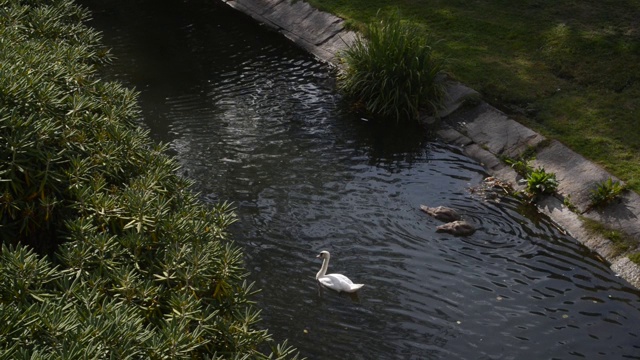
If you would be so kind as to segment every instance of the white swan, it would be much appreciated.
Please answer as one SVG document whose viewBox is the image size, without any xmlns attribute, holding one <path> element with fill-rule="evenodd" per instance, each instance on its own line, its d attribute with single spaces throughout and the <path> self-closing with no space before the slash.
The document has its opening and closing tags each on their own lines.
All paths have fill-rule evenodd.
<svg viewBox="0 0 640 360">
<path fill-rule="evenodd" d="M 321 251 L 319 255 L 315 256 L 318 258 L 322 258 L 323 262 L 320 271 L 317 273 L 316 278 L 322 285 L 333 290 L 340 292 L 345 292 L 352 293 L 360 289 L 365 284 L 354 284 L 350 279 L 345 276 L 341 274 L 325 274 L 328 268 L 330 257 L 330 253 L 327 251 Z"/>
</svg>

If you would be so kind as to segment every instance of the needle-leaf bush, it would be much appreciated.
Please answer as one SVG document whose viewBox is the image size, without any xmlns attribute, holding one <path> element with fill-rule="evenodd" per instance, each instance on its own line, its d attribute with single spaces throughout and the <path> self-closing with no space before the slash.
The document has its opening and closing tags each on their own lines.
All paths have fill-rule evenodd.
<svg viewBox="0 0 640 360">
<path fill-rule="evenodd" d="M 364 36 L 358 36 L 353 44 L 340 55 L 344 67 L 339 76 L 339 87 L 346 97 L 362 107 L 368 113 L 376 117 L 397 122 L 418 121 L 421 111 L 432 114 L 440 107 L 444 96 L 444 88 L 439 76 L 443 70 L 443 61 L 435 57 L 432 48 L 434 41 L 420 29 L 400 21 L 397 15 L 380 18 L 368 24 L 364 32 Z"/>
<path fill-rule="evenodd" d="M 207 359 L 288 358 L 296 356 L 290 346 L 274 344 L 266 330 L 258 329 L 259 314 L 250 299 L 256 291 L 246 280 L 241 251 L 229 238 L 226 228 L 236 220 L 229 204 L 204 205 L 190 189 L 190 182 L 176 175 L 178 167 L 163 145 L 156 145 L 138 125 L 137 93 L 114 82 L 103 81 L 96 75 L 96 66 L 109 62 L 109 54 L 101 47 L 99 34 L 83 24 L 89 13 L 69 0 L 0 0 L 0 255 L 0 359 Z"/>
</svg>

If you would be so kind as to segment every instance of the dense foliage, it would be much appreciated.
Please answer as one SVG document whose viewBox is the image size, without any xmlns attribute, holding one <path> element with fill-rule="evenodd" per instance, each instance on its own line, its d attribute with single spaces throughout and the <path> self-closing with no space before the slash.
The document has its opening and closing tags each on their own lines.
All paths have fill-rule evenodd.
<svg viewBox="0 0 640 360">
<path fill-rule="evenodd" d="M 225 230 L 235 219 L 228 204 L 206 208 L 189 189 L 190 183 L 176 175 L 177 164 L 134 123 L 139 114 L 134 92 L 116 83 L 102 81 L 95 75 L 95 66 L 108 60 L 108 54 L 100 48 L 99 34 L 83 25 L 89 14 L 68 0 L 0 0 L 0 241 L 0 358 L 79 359 L 267 358 L 261 352 L 272 346 L 272 358 L 289 357 L 292 348 L 273 345 L 267 331 L 255 329 L 259 316 L 249 299 L 254 290 L 245 281 L 241 250 L 230 241 Z"/>
<path fill-rule="evenodd" d="M 413 121 L 418 119 L 421 111 L 433 112 L 440 107 L 444 94 L 444 88 L 438 77 L 443 69 L 443 61 L 434 58 L 428 37 L 419 29 L 403 23 L 395 15 L 371 23 L 367 26 L 364 37 L 359 36 L 351 47 L 341 55 L 345 68 L 339 77 L 339 87 L 348 97 L 363 105 L 366 111 L 381 118 L 399 121 Z"/>
</svg>

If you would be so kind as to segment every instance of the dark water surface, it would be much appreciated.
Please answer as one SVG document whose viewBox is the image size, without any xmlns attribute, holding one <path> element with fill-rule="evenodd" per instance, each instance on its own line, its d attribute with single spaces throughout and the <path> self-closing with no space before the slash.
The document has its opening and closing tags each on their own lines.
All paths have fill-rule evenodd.
<svg viewBox="0 0 640 360">
<path fill-rule="evenodd" d="M 449 146 L 431 141 L 416 130 L 397 134 L 399 141 L 384 140 L 387 133 L 344 113 L 333 87 L 330 70 L 279 36 L 213 1 L 84 1 L 94 12 L 93 26 L 102 31 L 118 60 L 106 75 L 140 90 L 144 124 L 158 141 L 169 142 L 187 177 L 193 178 L 206 201 L 233 201 L 240 221 L 231 228 L 235 239 L 245 250 L 250 277 L 263 291 L 255 298 L 263 310 L 264 324 L 279 342 L 286 338 L 310 359 L 640 359 L 640 295 L 586 249 L 556 229 L 551 222 L 534 214 L 528 217 L 526 208 L 514 201 L 494 196 L 492 200 L 471 191 L 486 175 L 480 165 Z M 341 272 L 366 285 L 356 298 L 318 290 L 314 277 L 321 264 L 314 256 L 323 248 L 332 252 L 331 271 Z M 418 211 L 420 203 L 460 208 L 465 218 L 481 227 L 473 236 L 462 238 L 434 232 L 439 222 Z"/>
</svg>

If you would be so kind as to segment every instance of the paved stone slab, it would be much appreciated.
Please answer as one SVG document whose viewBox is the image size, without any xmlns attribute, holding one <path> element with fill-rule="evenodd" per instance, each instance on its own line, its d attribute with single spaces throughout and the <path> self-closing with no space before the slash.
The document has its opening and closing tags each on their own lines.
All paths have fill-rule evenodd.
<svg viewBox="0 0 640 360">
<path fill-rule="evenodd" d="M 512 158 L 516 158 L 522 154 L 528 147 L 534 147 L 544 140 L 544 137 L 518 123 L 515 121 L 506 117 L 503 113 L 492 107 L 485 105 L 485 111 L 477 116 L 474 120 L 467 123 L 466 127 L 467 135 L 478 143 L 487 147 L 493 154 L 507 156 Z"/>
<path fill-rule="evenodd" d="M 546 214 L 564 230 L 571 236 L 593 251 L 594 251 L 604 259 L 608 259 L 611 264 L 610 266 L 613 271 L 626 280 L 634 287 L 640 288 L 640 267 L 630 261 L 628 257 L 617 253 L 611 241 L 600 236 L 589 233 L 584 227 L 578 215 L 570 210 L 558 199 L 552 196 L 549 196 L 538 203 L 539 210 Z"/>
<path fill-rule="evenodd" d="M 334 15 L 316 10 L 307 3 L 302 1 L 280 0 L 227 0 L 226 3 L 240 11 L 250 15 L 257 21 L 279 31 L 293 42 L 322 60 L 331 63 L 336 62 L 336 55 L 355 39 L 356 33 L 344 30 L 344 21 Z"/>
<path fill-rule="evenodd" d="M 579 241 L 583 244 L 599 254 L 603 258 L 613 259 L 616 255 L 610 241 L 600 236 L 596 236 L 588 232 L 584 227 L 579 215 L 567 208 L 562 201 L 554 196 L 547 196 L 539 201 L 537 204 L 540 211 L 550 217 L 556 223 L 560 226 L 561 230 Z"/>
<path fill-rule="evenodd" d="M 601 183 L 609 179 L 618 180 L 602 168 L 586 159 L 560 143 L 553 140 L 550 145 L 539 152 L 536 157 L 534 164 L 544 167 L 546 171 L 555 173 L 559 183 L 559 192 L 565 195 L 570 195 L 571 202 L 582 212 L 589 209 L 591 192 Z M 583 215 L 615 229 L 620 230 L 637 239 L 640 239 L 640 220 L 638 216 L 640 212 L 640 195 L 629 191 L 623 194 L 622 199 L 609 205 L 602 209 L 591 209 Z"/>
<path fill-rule="evenodd" d="M 438 131 L 437 134 L 441 139 L 447 143 L 462 147 L 472 144 L 473 140 L 464 135 L 460 132 L 454 129 L 448 127 Z"/>
<path fill-rule="evenodd" d="M 464 153 L 468 156 L 478 161 L 486 168 L 491 171 L 496 171 L 503 168 L 505 166 L 496 156 L 479 145 L 475 143 L 469 145 L 464 147 Z"/>
<path fill-rule="evenodd" d="M 640 196 L 633 192 L 628 191 L 623 194 L 622 199 L 611 204 L 602 209 L 593 209 L 582 215 L 606 225 L 616 230 L 620 230 L 636 239 L 640 239 L 640 219 L 637 214 L 640 214 Z"/>
<path fill-rule="evenodd" d="M 288 1 L 281 1 L 261 15 L 267 19 L 278 27 L 294 34 L 296 38 L 302 38 L 307 42 L 316 46 L 323 43 L 343 30 L 344 26 L 344 22 L 339 18 L 327 13 L 316 10 L 306 3 L 301 1 L 294 2 Z"/>
<path fill-rule="evenodd" d="M 226 3 L 232 7 L 252 16 L 257 15 L 261 15 L 268 11 L 274 6 L 286 0 L 222 0 Z"/>
<path fill-rule="evenodd" d="M 332 64 L 332 60 L 335 58 L 335 54 L 327 50 L 323 47 L 316 46 L 305 39 L 298 36 L 294 33 L 282 30 L 281 33 L 290 40 L 303 49 L 312 54 L 317 58 L 330 64 Z"/>
<path fill-rule="evenodd" d="M 631 261 L 628 257 L 621 257 L 613 263 L 612 262 L 611 268 L 613 271 L 633 285 L 637 288 L 640 288 L 640 272 L 638 266 Z"/>
<path fill-rule="evenodd" d="M 606 171 L 565 146 L 559 142 L 554 140 L 546 147 L 542 149 L 537 153 L 536 158 L 532 163 L 535 167 L 542 166 L 546 171 L 555 173 L 556 177 L 559 182 L 558 192 L 566 195 L 570 195 L 572 203 L 583 211 L 588 207 L 591 190 L 597 186 L 597 184 L 611 177 Z"/>
<path fill-rule="evenodd" d="M 332 54 L 331 58 L 322 60 L 330 62 L 337 66 L 342 66 L 338 62 L 338 57 L 341 52 L 346 50 L 349 46 L 355 42 L 358 34 L 352 31 L 342 30 L 342 31 L 327 39 L 324 43 L 320 44 L 320 47 L 326 50 Z"/>
<path fill-rule="evenodd" d="M 263 16 L 279 27 L 295 33 L 299 36 L 303 36 L 300 33 L 300 29 L 296 29 L 297 24 L 312 13 L 314 10 L 308 3 L 300 1 L 292 3 L 288 1 L 282 1 L 277 4 L 264 13 Z"/>
<path fill-rule="evenodd" d="M 302 19 L 292 31 L 295 32 L 298 28 L 301 32 L 301 36 L 305 38 L 310 42 L 317 46 L 322 44 L 339 33 L 344 29 L 344 21 L 334 16 L 324 12 L 314 10 L 310 15 Z"/>
<path fill-rule="evenodd" d="M 456 82 L 448 82 L 446 86 L 446 93 L 445 100 L 443 108 L 437 114 L 438 117 L 445 117 L 451 114 L 460 108 L 464 104 L 467 99 L 472 98 L 480 98 L 480 94 L 476 91 L 460 83 Z"/>
<path fill-rule="evenodd" d="M 519 181 L 521 178 L 511 167 L 506 165 L 502 167 L 492 171 L 491 175 L 494 177 L 499 179 L 512 185 L 514 191 L 523 191 L 525 187 L 523 183 Z"/>
</svg>

